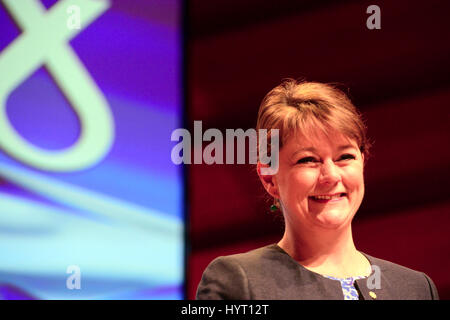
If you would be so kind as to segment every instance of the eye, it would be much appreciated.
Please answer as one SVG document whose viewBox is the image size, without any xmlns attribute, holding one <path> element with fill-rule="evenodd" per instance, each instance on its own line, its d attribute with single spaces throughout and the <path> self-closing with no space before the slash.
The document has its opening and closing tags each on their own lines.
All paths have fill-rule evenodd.
<svg viewBox="0 0 450 320">
<path fill-rule="evenodd" d="M 353 160 L 357 158 L 354 155 L 350 154 L 343 154 L 338 160 L 338 161 L 345 160 Z"/>
<path fill-rule="evenodd" d="M 296 162 L 299 164 L 312 163 L 318 162 L 318 160 L 313 157 L 305 157 L 300 159 Z"/>
</svg>

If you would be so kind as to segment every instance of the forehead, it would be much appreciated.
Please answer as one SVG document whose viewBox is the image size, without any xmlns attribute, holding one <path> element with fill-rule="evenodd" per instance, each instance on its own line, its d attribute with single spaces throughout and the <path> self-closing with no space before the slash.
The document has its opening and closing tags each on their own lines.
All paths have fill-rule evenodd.
<svg viewBox="0 0 450 320">
<path fill-rule="evenodd" d="M 305 150 L 309 151 L 313 150 L 330 149 L 334 150 L 348 148 L 358 148 L 357 142 L 354 139 L 350 138 L 339 131 L 334 129 L 325 132 L 321 130 L 313 130 L 307 133 L 307 134 L 299 131 L 289 137 L 283 147 L 287 151 L 296 152 L 300 150 Z"/>
</svg>

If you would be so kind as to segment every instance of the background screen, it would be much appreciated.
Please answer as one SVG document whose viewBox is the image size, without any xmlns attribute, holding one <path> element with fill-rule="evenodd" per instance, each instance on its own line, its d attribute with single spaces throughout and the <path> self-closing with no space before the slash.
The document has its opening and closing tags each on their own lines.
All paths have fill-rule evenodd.
<svg viewBox="0 0 450 320">
<path fill-rule="evenodd" d="M 128 1 L 85 0 L 77 1 L 1 0 L 0 8 L 0 293 L 4 299 L 34 298 L 41 299 L 183 299 L 184 263 L 183 212 L 183 183 L 182 168 L 171 163 L 170 155 L 173 144 L 170 140 L 171 132 L 181 125 L 181 54 L 179 0 L 151 1 L 138 0 Z"/>
</svg>

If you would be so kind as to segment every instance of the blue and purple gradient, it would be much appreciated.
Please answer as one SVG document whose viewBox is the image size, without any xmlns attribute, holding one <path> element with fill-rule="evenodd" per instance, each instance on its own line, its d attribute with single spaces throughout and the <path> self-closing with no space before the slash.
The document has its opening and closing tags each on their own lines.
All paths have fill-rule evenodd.
<svg viewBox="0 0 450 320">
<path fill-rule="evenodd" d="M 24 165 L 0 151 L 0 299 L 181 299 L 184 278 L 183 197 L 183 178 L 181 168 L 173 164 L 170 157 L 172 145 L 170 138 L 172 131 L 181 126 L 182 101 L 181 74 L 181 45 L 180 0 L 154 1 L 144 0 L 122 1 L 111 1 L 111 7 L 69 43 L 75 51 L 109 103 L 114 118 L 115 134 L 113 146 L 105 159 L 93 168 L 70 173 L 52 173 L 40 171 Z M 22 136 L 37 146 L 52 150 L 68 147 L 76 141 L 81 129 L 79 119 L 43 65 L 9 95 L 6 108 L 9 120 Z M 0 1 L 0 54 L 21 32 L 9 16 L 4 6 Z M 69 265 L 78 265 L 81 271 L 81 289 L 66 289 L 67 269 Z M 42 1 L 48 10 L 58 1 Z M 9 75 L 0 73 L 0 82 Z"/>
</svg>

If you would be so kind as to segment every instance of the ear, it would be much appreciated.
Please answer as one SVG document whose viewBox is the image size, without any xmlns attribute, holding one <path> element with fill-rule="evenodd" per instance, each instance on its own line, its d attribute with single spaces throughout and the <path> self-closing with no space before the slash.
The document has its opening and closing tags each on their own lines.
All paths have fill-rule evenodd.
<svg viewBox="0 0 450 320">
<path fill-rule="evenodd" d="M 270 167 L 269 165 L 258 162 L 257 165 L 257 172 L 260 179 L 264 187 L 269 194 L 273 197 L 278 199 L 280 198 L 279 193 L 277 179 L 277 175 L 262 175 L 261 172 L 261 168 L 264 167 Z"/>
</svg>

